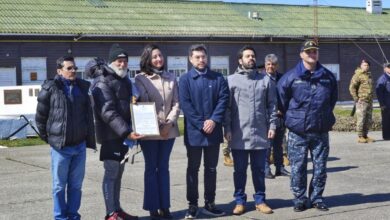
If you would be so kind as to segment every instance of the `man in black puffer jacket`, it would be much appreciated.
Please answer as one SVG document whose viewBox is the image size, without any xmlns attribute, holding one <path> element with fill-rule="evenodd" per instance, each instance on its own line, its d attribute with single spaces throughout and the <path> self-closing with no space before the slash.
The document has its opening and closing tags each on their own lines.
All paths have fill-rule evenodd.
<svg viewBox="0 0 390 220">
<path fill-rule="evenodd" d="M 132 216 L 123 211 L 119 202 L 120 192 L 121 180 L 124 169 L 124 164 L 119 163 L 128 151 L 128 146 L 123 144 L 126 138 L 133 140 L 143 137 L 133 132 L 132 127 L 130 111 L 130 103 L 132 99 L 132 84 L 127 74 L 128 58 L 128 54 L 115 43 L 111 48 L 109 58 L 109 63 L 108 67 L 103 60 L 99 59 L 90 60 L 85 69 L 85 73 L 94 79 L 91 88 L 94 101 L 94 106 L 95 124 L 98 142 L 101 143 L 100 160 L 104 162 L 103 192 L 106 208 L 106 219 L 112 220 L 121 219 L 139 219 L 135 216 Z"/>
<path fill-rule="evenodd" d="M 55 219 L 80 219 L 79 210 L 81 199 L 81 192 L 82 184 L 85 172 L 86 152 L 86 147 L 96 149 L 92 109 L 88 93 L 90 83 L 84 80 L 76 78 L 77 67 L 75 65 L 73 57 L 60 57 L 57 61 L 57 74 L 54 79 L 45 81 L 38 96 L 38 102 L 36 114 L 36 124 L 42 139 L 51 145 L 51 154 L 54 210 L 53 211 Z"/>
</svg>

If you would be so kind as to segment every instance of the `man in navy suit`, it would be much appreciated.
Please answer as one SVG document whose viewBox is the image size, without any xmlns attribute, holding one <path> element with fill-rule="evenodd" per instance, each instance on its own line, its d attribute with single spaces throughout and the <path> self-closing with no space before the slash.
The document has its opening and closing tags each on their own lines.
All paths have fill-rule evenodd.
<svg viewBox="0 0 390 220">
<path fill-rule="evenodd" d="M 198 200 L 199 196 L 198 189 L 198 174 L 203 151 L 204 157 L 204 192 L 205 206 L 203 210 L 204 214 L 212 216 L 221 216 L 226 214 L 215 206 L 216 177 L 217 175 L 216 169 L 219 155 L 219 146 L 223 141 L 222 124 L 229 97 L 228 87 L 226 81 L 221 73 L 214 72 L 209 69 L 207 65 L 207 48 L 203 45 L 200 44 L 196 45 L 192 45 L 189 50 L 189 59 L 193 66 L 189 72 L 181 76 L 179 83 L 179 92 L 180 106 L 184 114 L 185 131 L 184 140 L 187 151 L 188 162 L 186 178 L 187 178 L 187 199 L 189 203 L 189 208 L 185 217 L 187 219 L 196 219 L 198 212 Z"/>
</svg>

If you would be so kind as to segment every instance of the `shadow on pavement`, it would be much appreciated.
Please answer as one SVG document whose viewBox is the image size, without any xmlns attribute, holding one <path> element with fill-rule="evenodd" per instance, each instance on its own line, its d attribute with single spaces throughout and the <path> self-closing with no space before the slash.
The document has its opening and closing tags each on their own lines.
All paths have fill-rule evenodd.
<svg viewBox="0 0 390 220">
<path fill-rule="evenodd" d="M 359 168 L 358 166 L 345 166 L 343 167 L 333 167 L 329 168 L 328 166 L 327 171 L 327 173 L 336 172 L 346 171 L 347 170 Z M 309 169 L 308 171 L 308 175 L 309 173 L 312 174 L 313 170 L 311 169 Z"/>
<path fill-rule="evenodd" d="M 381 193 L 368 195 L 364 195 L 360 193 L 348 193 L 350 194 L 346 194 L 333 196 L 326 197 L 326 201 L 328 205 L 332 207 L 343 206 L 347 206 L 363 204 L 368 203 L 377 203 L 386 202 L 390 201 L 390 193 Z"/>
</svg>

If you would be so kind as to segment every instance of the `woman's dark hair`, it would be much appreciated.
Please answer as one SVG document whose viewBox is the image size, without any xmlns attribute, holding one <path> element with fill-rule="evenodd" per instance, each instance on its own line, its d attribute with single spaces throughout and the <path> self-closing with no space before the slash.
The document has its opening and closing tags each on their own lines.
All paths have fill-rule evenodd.
<svg viewBox="0 0 390 220">
<path fill-rule="evenodd" d="M 152 70 L 153 67 L 151 63 L 152 59 L 152 51 L 156 49 L 160 49 L 157 45 L 151 44 L 147 45 L 146 45 L 141 55 L 140 62 L 140 68 L 141 72 L 150 73 L 154 72 Z M 164 66 L 163 66 L 160 70 L 164 69 Z"/>
</svg>

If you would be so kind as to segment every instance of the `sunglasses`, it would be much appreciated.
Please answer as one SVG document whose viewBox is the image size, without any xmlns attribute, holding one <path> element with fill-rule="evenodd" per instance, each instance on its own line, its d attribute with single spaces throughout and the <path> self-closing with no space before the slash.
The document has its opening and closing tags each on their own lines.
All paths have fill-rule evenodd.
<svg viewBox="0 0 390 220">
<path fill-rule="evenodd" d="M 78 67 L 74 66 L 71 66 L 66 68 L 67 71 L 71 71 L 72 69 L 76 71 L 78 70 Z"/>
</svg>

